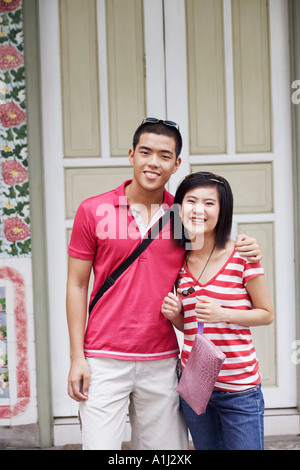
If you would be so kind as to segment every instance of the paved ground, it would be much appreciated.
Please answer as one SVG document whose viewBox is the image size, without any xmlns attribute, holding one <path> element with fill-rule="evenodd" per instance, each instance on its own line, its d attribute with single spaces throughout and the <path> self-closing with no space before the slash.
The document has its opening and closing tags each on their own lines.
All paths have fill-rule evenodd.
<svg viewBox="0 0 300 470">
<path fill-rule="evenodd" d="M 280 436 L 276 437 L 266 437 L 265 440 L 265 450 L 300 450 L 300 436 Z"/>
<path fill-rule="evenodd" d="M 281 436 L 269 437 L 269 436 L 265 438 L 265 450 L 300 450 L 300 436 L 292 436 Z M 49 449 L 42 449 L 45 450 L 81 450 L 81 445 L 67 445 L 60 447 L 52 447 Z M 130 443 L 123 443 L 123 450 L 130 450 Z M 1 448 L 0 444 L 0 450 L 21 450 L 13 447 L 5 448 Z M 39 449 L 27 449 L 30 450 L 41 450 Z"/>
</svg>

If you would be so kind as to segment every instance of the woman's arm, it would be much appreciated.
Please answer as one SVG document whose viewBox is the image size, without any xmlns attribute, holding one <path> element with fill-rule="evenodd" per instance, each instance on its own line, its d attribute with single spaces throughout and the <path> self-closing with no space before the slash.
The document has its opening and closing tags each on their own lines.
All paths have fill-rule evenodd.
<svg viewBox="0 0 300 470">
<path fill-rule="evenodd" d="M 77 401 L 81 401 L 87 399 L 87 394 L 89 386 L 89 369 L 84 356 L 84 338 L 87 314 L 87 301 L 88 287 L 93 261 L 88 261 L 75 258 L 69 256 L 68 270 L 67 293 L 66 305 L 67 309 L 67 317 L 70 340 L 70 350 L 71 364 L 68 381 L 68 392 L 71 398 Z"/>
<path fill-rule="evenodd" d="M 195 309 L 197 320 L 201 323 L 212 323 L 225 322 L 234 323 L 243 326 L 249 327 L 253 326 L 270 325 L 274 320 L 274 316 L 272 304 L 268 288 L 263 274 L 250 279 L 247 283 L 246 288 L 252 302 L 253 308 L 249 310 L 234 309 L 221 307 L 210 299 L 204 296 L 196 297 L 199 301 L 196 305 Z"/>
</svg>

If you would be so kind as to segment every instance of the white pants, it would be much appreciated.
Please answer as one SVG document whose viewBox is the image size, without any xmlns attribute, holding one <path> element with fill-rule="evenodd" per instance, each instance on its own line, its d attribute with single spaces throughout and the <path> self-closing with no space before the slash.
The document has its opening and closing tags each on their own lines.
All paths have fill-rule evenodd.
<svg viewBox="0 0 300 470">
<path fill-rule="evenodd" d="M 82 427 L 83 450 L 121 450 L 129 402 L 129 414 L 132 431 L 131 448 L 141 450 L 183 450 L 188 449 L 187 427 L 180 409 L 179 396 L 176 391 L 177 382 L 176 366 L 177 358 L 166 359 L 151 361 L 129 361 L 106 358 L 93 357 L 87 359 L 90 369 L 90 384 L 87 401 L 80 403 L 80 415 Z"/>
</svg>

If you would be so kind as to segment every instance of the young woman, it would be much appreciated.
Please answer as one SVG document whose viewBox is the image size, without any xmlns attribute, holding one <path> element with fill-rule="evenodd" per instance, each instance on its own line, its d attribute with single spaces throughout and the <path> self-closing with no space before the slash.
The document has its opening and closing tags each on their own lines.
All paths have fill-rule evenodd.
<svg viewBox="0 0 300 470">
<path fill-rule="evenodd" d="M 184 237 L 178 242 L 189 246 L 177 283 L 177 295 L 169 293 L 162 304 L 162 313 L 179 329 L 184 332 L 184 342 L 181 358 L 181 366 L 183 370 L 188 359 L 199 324 L 204 326 L 203 333 L 218 347 L 225 353 L 226 357 L 212 394 L 205 414 L 198 416 L 181 397 L 181 404 L 196 449 L 263 449 L 263 423 L 264 403 L 261 387 L 261 377 L 256 356 L 251 337 L 250 327 L 270 324 L 273 320 L 273 309 L 262 268 L 259 262 L 251 263 L 238 254 L 230 237 L 233 207 L 233 199 L 230 186 L 224 178 L 207 172 L 201 172 L 187 176 L 177 189 L 174 201 L 178 206 L 183 226 Z"/>
</svg>

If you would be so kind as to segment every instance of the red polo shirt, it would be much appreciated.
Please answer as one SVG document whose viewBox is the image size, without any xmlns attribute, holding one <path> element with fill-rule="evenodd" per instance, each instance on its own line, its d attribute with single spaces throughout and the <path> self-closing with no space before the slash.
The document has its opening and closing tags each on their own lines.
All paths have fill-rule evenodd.
<svg viewBox="0 0 300 470">
<path fill-rule="evenodd" d="M 85 336 L 84 348 L 86 356 L 98 356 L 129 360 L 153 360 L 177 356 L 179 352 L 177 340 L 173 327 L 161 312 L 162 299 L 172 290 L 183 261 L 184 251 L 175 245 L 170 232 L 170 223 L 168 223 L 160 234 L 121 276 L 109 290 L 99 300 L 90 315 Z M 141 242 L 141 234 L 129 207 L 124 188 L 131 181 L 127 181 L 114 190 L 86 200 L 80 204 L 75 219 L 68 251 L 70 256 L 86 260 L 93 260 L 94 284 L 91 296 L 91 300 L 105 280 L 134 250 Z M 164 190 L 164 205 L 170 207 L 173 202 L 173 196 Z"/>
</svg>

